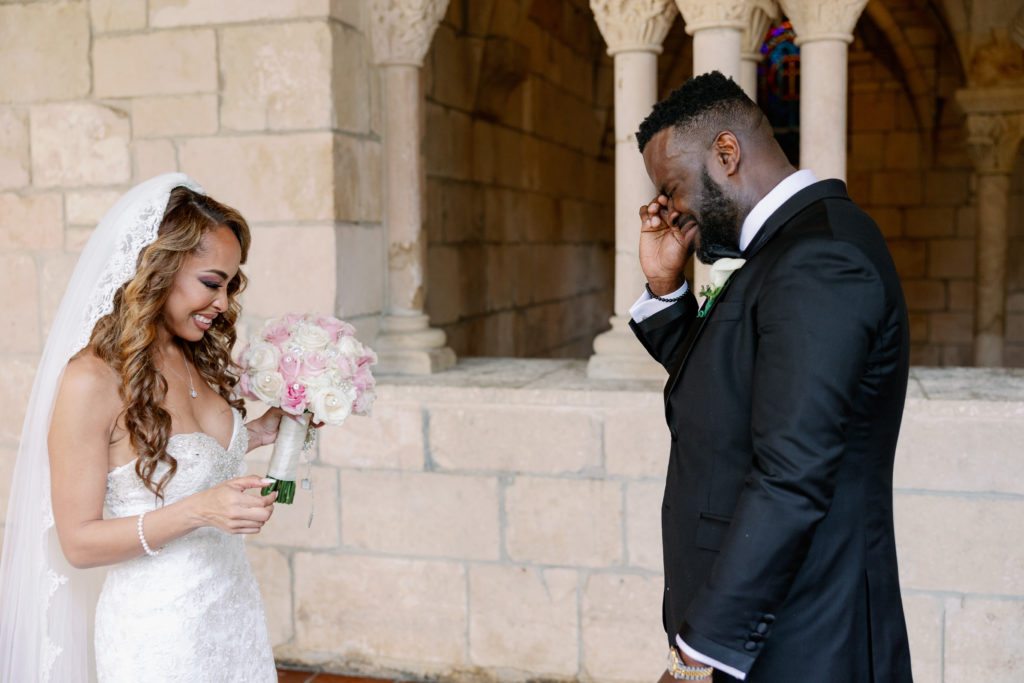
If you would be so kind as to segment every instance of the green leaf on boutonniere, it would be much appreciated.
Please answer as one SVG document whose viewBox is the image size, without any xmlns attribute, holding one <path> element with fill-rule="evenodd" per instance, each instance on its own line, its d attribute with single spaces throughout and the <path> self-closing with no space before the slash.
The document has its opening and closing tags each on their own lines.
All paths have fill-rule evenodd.
<svg viewBox="0 0 1024 683">
<path fill-rule="evenodd" d="M 722 285 L 716 286 L 709 284 L 705 284 L 700 291 L 700 295 L 706 299 L 705 303 L 697 313 L 697 318 L 703 318 L 707 316 L 716 298 L 720 293 L 723 287 Z"/>
</svg>

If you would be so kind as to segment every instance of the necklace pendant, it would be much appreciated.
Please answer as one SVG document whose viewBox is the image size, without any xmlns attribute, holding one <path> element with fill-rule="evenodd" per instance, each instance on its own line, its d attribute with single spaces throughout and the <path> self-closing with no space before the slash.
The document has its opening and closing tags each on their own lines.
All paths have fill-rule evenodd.
<svg viewBox="0 0 1024 683">
<path fill-rule="evenodd" d="M 190 395 L 193 399 L 197 398 L 198 395 L 195 389 L 191 389 L 190 391 Z"/>
</svg>

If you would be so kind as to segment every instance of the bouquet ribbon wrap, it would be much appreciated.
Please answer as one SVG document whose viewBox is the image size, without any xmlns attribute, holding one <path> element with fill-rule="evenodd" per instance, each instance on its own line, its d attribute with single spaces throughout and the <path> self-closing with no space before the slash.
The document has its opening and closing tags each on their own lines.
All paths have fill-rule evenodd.
<svg viewBox="0 0 1024 683">
<path fill-rule="evenodd" d="M 276 481 L 262 489 L 261 493 L 265 495 L 275 490 L 279 492 L 277 502 L 288 504 L 293 502 L 299 462 L 304 446 L 311 416 L 310 412 L 305 412 L 298 416 L 283 415 L 280 420 L 278 435 L 274 445 L 267 476 Z"/>
</svg>

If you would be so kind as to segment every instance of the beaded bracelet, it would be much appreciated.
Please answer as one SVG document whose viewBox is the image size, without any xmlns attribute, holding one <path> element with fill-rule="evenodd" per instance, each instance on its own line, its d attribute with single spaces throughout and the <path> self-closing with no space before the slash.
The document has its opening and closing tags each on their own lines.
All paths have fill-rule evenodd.
<svg viewBox="0 0 1024 683">
<path fill-rule="evenodd" d="M 677 297 L 662 297 L 654 294 L 650 287 L 649 283 L 645 283 L 645 287 L 648 294 L 654 299 L 665 302 L 674 302 L 679 300 L 685 296 L 685 293 Z"/>
<path fill-rule="evenodd" d="M 150 556 L 159 556 L 160 550 L 153 551 L 147 542 L 143 532 L 143 519 L 146 513 L 145 511 L 138 516 L 137 524 L 138 536 L 145 553 Z"/>
</svg>

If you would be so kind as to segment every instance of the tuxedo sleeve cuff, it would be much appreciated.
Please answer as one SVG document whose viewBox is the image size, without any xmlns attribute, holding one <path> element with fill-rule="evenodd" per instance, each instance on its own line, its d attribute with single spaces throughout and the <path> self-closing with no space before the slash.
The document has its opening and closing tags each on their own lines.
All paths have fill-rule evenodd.
<svg viewBox="0 0 1024 683">
<path fill-rule="evenodd" d="M 677 634 L 675 637 L 676 644 L 682 652 L 691 658 L 725 673 L 739 680 L 745 680 L 746 673 L 732 667 L 704 654 L 699 652 L 691 647 Z"/>
<path fill-rule="evenodd" d="M 676 643 L 682 642 L 694 652 L 698 653 L 703 660 L 711 660 L 715 662 L 712 666 L 742 680 L 750 670 L 754 663 L 762 642 L 755 643 L 754 647 L 749 651 L 730 648 L 710 639 L 692 628 L 685 620 L 676 636 Z"/>
<path fill-rule="evenodd" d="M 675 301 L 665 301 L 652 297 L 646 288 L 636 302 L 629 309 L 630 315 L 634 322 L 639 323 L 676 303 Z M 664 297 L 670 299 L 681 299 L 689 289 L 688 284 L 684 282 L 683 286 Z"/>
</svg>

